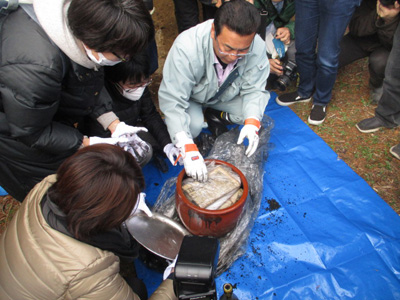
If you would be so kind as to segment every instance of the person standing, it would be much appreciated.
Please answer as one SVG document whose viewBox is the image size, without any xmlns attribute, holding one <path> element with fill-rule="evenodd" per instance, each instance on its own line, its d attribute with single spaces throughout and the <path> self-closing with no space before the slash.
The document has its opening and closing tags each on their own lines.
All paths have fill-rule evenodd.
<svg viewBox="0 0 400 300">
<path fill-rule="evenodd" d="M 326 109 L 331 99 L 333 86 L 336 80 L 338 65 L 338 59 L 340 51 L 340 42 L 343 36 L 354 11 L 361 1 L 359 0 L 295 0 L 295 7 L 296 12 L 295 25 L 296 47 L 296 59 L 300 80 L 298 87 L 296 91 L 278 96 L 276 101 L 279 105 L 288 106 L 296 103 L 309 102 L 313 97 L 313 105 L 308 120 L 309 124 L 315 125 L 319 125 L 323 123 L 326 117 Z"/>
</svg>

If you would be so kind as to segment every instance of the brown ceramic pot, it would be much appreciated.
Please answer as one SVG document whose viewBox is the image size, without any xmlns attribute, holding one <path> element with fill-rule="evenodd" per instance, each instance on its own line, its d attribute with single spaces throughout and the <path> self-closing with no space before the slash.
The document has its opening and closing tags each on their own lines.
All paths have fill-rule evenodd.
<svg viewBox="0 0 400 300">
<path fill-rule="evenodd" d="M 209 162 L 214 161 L 216 165 L 224 165 L 230 168 L 240 176 L 243 190 L 243 196 L 234 204 L 227 208 L 219 210 L 209 210 L 201 208 L 187 199 L 182 190 L 182 181 L 187 177 L 184 168 L 180 173 L 177 180 L 176 189 L 176 208 L 179 216 L 184 226 L 194 235 L 220 237 L 226 234 L 235 228 L 244 206 L 248 193 L 248 184 L 245 177 L 241 171 L 231 164 L 220 160 L 205 160 Z"/>
</svg>

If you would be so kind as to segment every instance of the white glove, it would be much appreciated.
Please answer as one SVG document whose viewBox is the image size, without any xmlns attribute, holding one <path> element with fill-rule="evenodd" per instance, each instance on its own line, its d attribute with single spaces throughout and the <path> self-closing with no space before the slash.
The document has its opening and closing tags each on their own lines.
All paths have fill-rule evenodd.
<svg viewBox="0 0 400 300">
<path fill-rule="evenodd" d="M 119 122 L 121 123 L 118 123 L 115 130 L 112 135 L 113 138 L 115 138 L 123 136 L 128 136 L 136 134 L 141 131 L 143 131 L 147 132 L 148 130 L 144 127 L 137 127 L 128 125 L 123 122 Z"/>
<path fill-rule="evenodd" d="M 145 200 L 146 194 L 144 193 L 140 193 L 138 197 L 138 201 L 137 210 L 133 213 L 136 213 L 138 209 L 139 210 L 143 211 L 147 216 L 152 217 L 153 214 L 152 213 L 148 206 L 146 204 Z"/>
<path fill-rule="evenodd" d="M 176 145 L 180 152 L 180 156 L 183 158 L 183 162 L 185 170 L 187 175 L 201 182 L 204 182 L 208 180 L 208 176 L 207 169 L 202 156 L 198 150 L 197 146 L 194 144 L 193 140 L 187 137 L 186 133 L 182 131 L 176 134 L 177 143 Z"/>
<path fill-rule="evenodd" d="M 89 138 L 89 143 L 90 145 L 101 144 L 108 144 L 115 145 L 120 142 L 125 142 L 129 141 L 125 138 L 104 138 L 94 136 Z"/>
<path fill-rule="evenodd" d="M 259 138 L 258 133 L 260 126 L 260 121 L 255 118 L 249 118 L 245 120 L 245 124 L 243 128 L 241 129 L 237 143 L 237 144 L 241 144 L 247 136 L 247 138 L 249 143 L 245 153 L 246 156 L 249 157 L 256 151 L 259 141 Z"/>
<path fill-rule="evenodd" d="M 150 151 L 150 147 L 149 144 L 144 141 L 136 134 L 133 135 L 127 138 L 127 142 L 119 142 L 118 145 L 123 148 L 127 151 L 129 150 L 124 148 L 131 148 L 141 157 L 143 156 Z M 138 158 L 135 156 L 134 154 L 135 158 Z"/>
<path fill-rule="evenodd" d="M 148 144 L 142 140 L 136 135 L 133 136 L 134 137 L 136 136 L 136 139 L 134 141 L 131 136 L 129 143 L 118 143 L 117 145 L 119 146 L 132 155 L 140 165 L 143 163 L 148 156 L 151 151 L 149 144 Z"/>
<path fill-rule="evenodd" d="M 175 147 L 173 143 L 170 143 L 166 145 L 163 150 L 167 157 L 173 166 L 174 164 L 175 166 L 175 161 L 178 159 L 179 155 L 179 149 Z"/>
</svg>

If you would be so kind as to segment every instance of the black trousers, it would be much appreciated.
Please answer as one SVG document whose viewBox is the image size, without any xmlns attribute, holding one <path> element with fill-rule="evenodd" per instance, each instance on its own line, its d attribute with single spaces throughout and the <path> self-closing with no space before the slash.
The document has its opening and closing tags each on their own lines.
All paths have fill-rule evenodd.
<svg viewBox="0 0 400 300">
<path fill-rule="evenodd" d="M 174 0 L 175 12 L 176 19 L 179 33 L 196 25 L 200 23 L 199 16 L 199 9 L 197 0 Z M 217 8 L 213 6 L 207 5 L 201 3 L 203 11 L 203 21 L 214 18 L 214 15 Z"/>
<path fill-rule="evenodd" d="M 383 95 L 379 101 L 378 106 L 375 111 L 375 115 L 383 121 L 388 127 L 399 126 L 400 124 L 400 24 L 399 24 L 395 33 L 393 42 L 393 46 L 388 59 L 385 71 L 385 78 L 383 84 Z"/>
<path fill-rule="evenodd" d="M 343 67 L 355 61 L 365 57 L 369 57 L 369 62 L 370 84 L 373 88 L 377 88 L 382 86 L 384 77 L 385 69 L 389 55 L 390 51 L 382 46 L 377 45 L 373 51 L 368 51 L 364 50 L 366 45 L 371 45 L 370 41 L 364 37 L 360 38 L 348 34 L 343 37 L 340 44 L 341 50 L 339 58 L 339 68 Z"/>
</svg>

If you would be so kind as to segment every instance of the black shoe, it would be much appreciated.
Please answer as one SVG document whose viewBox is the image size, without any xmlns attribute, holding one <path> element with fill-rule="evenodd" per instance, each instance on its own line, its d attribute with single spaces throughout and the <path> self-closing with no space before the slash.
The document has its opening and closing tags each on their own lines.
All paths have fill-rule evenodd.
<svg viewBox="0 0 400 300">
<path fill-rule="evenodd" d="M 225 126 L 228 125 L 233 124 L 229 119 L 228 113 L 219 111 L 216 110 L 211 108 L 207 108 L 204 112 L 204 116 L 207 122 L 208 126 L 208 128 L 214 137 L 217 137 L 222 134 L 228 131 L 227 127 Z"/>
<path fill-rule="evenodd" d="M 390 148 L 390 153 L 396 158 L 400 160 L 400 144 L 398 144 Z"/>
<path fill-rule="evenodd" d="M 277 97 L 276 100 L 277 103 L 282 106 L 288 106 L 295 103 L 305 102 L 309 102 L 311 100 L 311 96 L 309 97 L 302 97 L 298 95 L 297 91 L 294 92 L 283 94 Z"/>
<path fill-rule="evenodd" d="M 385 127 L 383 123 L 380 119 L 376 117 L 372 117 L 372 118 L 365 119 L 359 122 L 356 126 L 359 131 L 363 133 L 370 133 L 378 131 L 380 129 Z"/>
<path fill-rule="evenodd" d="M 326 117 L 326 106 L 318 105 L 313 105 L 312 108 L 311 112 L 308 118 L 308 123 L 312 125 L 319 125 L 323 123 Z"/>
</svg>

